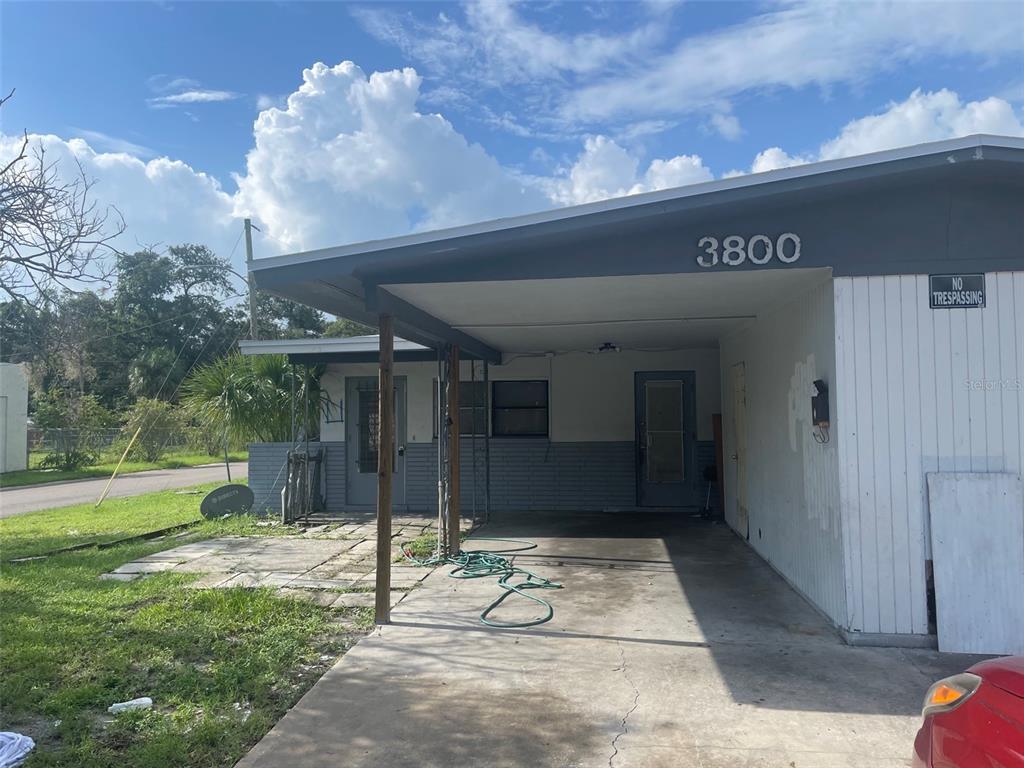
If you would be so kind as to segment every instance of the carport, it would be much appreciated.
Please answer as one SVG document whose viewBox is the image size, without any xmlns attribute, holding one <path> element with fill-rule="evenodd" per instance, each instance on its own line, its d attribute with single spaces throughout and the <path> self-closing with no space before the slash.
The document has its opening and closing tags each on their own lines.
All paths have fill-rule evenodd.
<svg viewBox="0 0 1024 768">
<path fill-rule="evenodd" d="M 259 260 L 250 267 L 260 289 L 380 328 L 378 366 L 337 372 L 346 381 L 379 377 L 379 386 L 349 389 L 336 421 L 347 494 L 357 471 L 394 479 L 376 486 L 380 536 L 386 536 L 392 502 L 437 514 L 454 550 L 466 483 L 463 422 L 481 419 L 490 450 L 485 491 L 498 521 L 560 510 L 559 518 L 603 510 L 631 528 L 653 507 L 681 525 L 701 500 L 703 469 L 721 455 L 726 524 L 851 642 L 934 645 L 936 614 L 930 603 L 927 473 L 986 463 L 985 470 L 1019 474 L 1024 450 L 1024 410 L 1011 398 L 991 398 L 983 417 L 1013 425 L 1012 435 L 997 444 L 958 438 L 958 409 L 967 411 L 968 433 L 975 405 L 930 380 L 947 365 L 959 377 L 960 344 L 975 340 L 1013 376 L 1020 370 L 1012 319 L 1024 279 L 1021 254 L 1024 144 L 1013 138 L 977 136 L 445 230 Z M 929 275 L 977 278 L 988 290 L 985 308 L 929 305 Z M 435 351 L 438 363 L 395 363 L 395 336 Z M 463 384 L 491 377 L 480 401 L 460 402 Z M 953 411 L 953 431 L 928 437 L 928 425 Z M 395 410 L 408 406 L 409 423 L 396 441 Z M 408 388 L 408 399 L 376 398 L 376 392 Z M 379 567 L 378 591 L 386 593 L 386 567 Z"/>
<path fill-rule="evenodd" d="M 390 621 L 349 651 L 239 764 L 239 768 L 312 768 L 322 766 L 425 768 L 456 766 L 633 766 L 677 768 L 904 766 L 910 756 L 923 693 L 931 682 L 966 667 L 972 659 L 916 649 L 849 648 L 827 622 L 725 526 L 654 511 L 624 517 L 611 513 L 511 515 L 484 527 L 478 535 L 508 536 L 536 541 L 539 549 L 517 556 L 516 563 L 562 583 L 565 588 L 547 594 L 556 609 L 552 622 L 523 631 L 481 627 L 477 613 L 497 594 L 493 580 L 455 581 L 439 568 L 395 607 Z M 537 607 L 510 604 L 502 618 L 531 616 Z"/>
</svg>

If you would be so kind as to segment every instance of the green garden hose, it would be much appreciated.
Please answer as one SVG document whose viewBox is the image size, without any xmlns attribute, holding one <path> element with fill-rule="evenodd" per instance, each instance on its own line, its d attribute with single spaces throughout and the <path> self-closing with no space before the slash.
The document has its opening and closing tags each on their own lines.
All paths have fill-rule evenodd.
<svg viewBox="0 0 1024 768">
<path fill-rule="evenodd" d="M 423 566 L 452 565 L 456 567 L 448 574 L 453 579 L 472 579 L 498 576 L 498 585 L 504 591 L 480 613 L 480 621 L 485 625 L 498 628 L 525 628 L 545 623 L 553 618 L 553 606 L 542 598 L 531 594 L 526 590 L 549 589 L 561 589 L 562 585 L 513 565 L 510 560 L 502 555 L 536 549 L 536 544 L 524 540 L 488 537 L 478 537 L 465 541 L 494 541 L 522 545 L 511 549 L 497 550 L 460 550 L 457 554 L 446 557 L 437 554 L 425 559 L 416 559 L 403 545 L 403 552 L 406 558 Z M 544 608 L 544 615 L 528 621 L 504 622 L 488 618 L 513 593 L 537 603 Z"/>
</svg>

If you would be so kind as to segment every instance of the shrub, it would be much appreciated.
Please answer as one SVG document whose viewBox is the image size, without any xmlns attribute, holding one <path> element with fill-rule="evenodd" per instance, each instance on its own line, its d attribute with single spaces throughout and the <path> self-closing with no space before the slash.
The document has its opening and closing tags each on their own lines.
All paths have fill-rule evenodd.
<svg viewBox="0 0 1024 768">
<path fill-rule="evenodd" d="M 130 453 L 133 458 L 149 461 L 157 461 L 164 455 L 169 445 L 176 445 L 182 440 L 185 430 L 185 422 L 176 407 L 165 401 L 148 398 L 140 398 L 127 412 L 124 428 L 128 440 L 138 429 L 139 433 Z"/>
<path fill-rule="evenodd" d="M 188 448 L 193 452 L 213 456 L 220 456 L 224 451 L 226 439 L 223 427 L 214 425 L 194 423 L 187 428 L 185 437 Z M 228 441 L 229 450 L 237 447 L 237 441 Z"/>
<path fill-rule="evenodd" d="M 56 387 L 36 398 L 35 423 L 45 429 L 50 450 L 40 463 L 41 467 L 67 470 L 74 470 L 97 462 L 101 451 L 103 433 L 116 425 L 116 417 L 92 395 L 73 395 Z"/>
</svg>

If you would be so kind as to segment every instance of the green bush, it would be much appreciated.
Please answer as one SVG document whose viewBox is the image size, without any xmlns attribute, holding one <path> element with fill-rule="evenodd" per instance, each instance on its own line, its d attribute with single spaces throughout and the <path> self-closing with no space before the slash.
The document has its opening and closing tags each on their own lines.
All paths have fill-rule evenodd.
<svg viewBox="0 0 1024 768">
<path fill-rule="evenodd" d="M 101 439 L 104 431 L 116 427 L 116 416 L 102 405 L 95 396 L 70 394 L 56 388 L 37 396 L 34 417 L 36 425 L 47 430 L 47 438 L 50 444 L 49 452 L 40 462 L 40 467 L 66 470 L 74 470 L 97 462 L 102 449 Z"/>
<path fill-rule="evenodd" d="M 169 446 L 180 444 L 184 436 L 186 424 L 177 408 L 166 401 L 148 398 L 139 398 L 126 414 L 124 429 L 127 440 L 139 430 L 139 434 L 129 454 L 133 458 L 153 462 L 163 457 Z"/>
<path fill-rule="evenodd" d="M 224 430 L 221 426 L 214 425 L 193 423 L 187 428 L 185 436 L 186 444 L 190 451 L 211 456 L 218 456 L 222 454 L 225 448 L 226 436 Z M 229 451 L 240 447 L 238 440 L 227 440 Z"/>
</svg>

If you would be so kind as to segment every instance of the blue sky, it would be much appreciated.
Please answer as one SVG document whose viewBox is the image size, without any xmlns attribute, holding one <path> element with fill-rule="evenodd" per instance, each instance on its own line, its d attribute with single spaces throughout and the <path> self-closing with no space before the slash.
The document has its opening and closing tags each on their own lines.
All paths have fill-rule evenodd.
<svg viewBox="0 0 1024 768">
<path fill-rule="evenodd" d="M 26 128 L 56 154 L 76 157 L 98 181 L 98 195 L 124 212 L 135 242 L 157 244 L 199 239 L 223 251 L 234 242 L 240 215 L 253 215 L 267 234 L 265 252 L 315 247 L 589 200 L 980 131 L 1020 134 L 1024 114 L 1024 12 L 1014 3 L 808 4 L 797 1 L 776 3 L 707 2 L 390 4 L 292 3 L 3 3 L 0 7 L 0 70 L 4 91 L 17 87 L 0 127 L 8 138 Z"/>
</svg>

